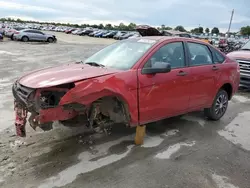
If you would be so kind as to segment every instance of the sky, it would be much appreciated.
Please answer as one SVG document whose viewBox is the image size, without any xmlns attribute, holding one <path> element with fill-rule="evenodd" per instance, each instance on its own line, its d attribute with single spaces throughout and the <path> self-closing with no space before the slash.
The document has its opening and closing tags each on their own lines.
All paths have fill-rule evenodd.
<svg viewBox="0 0 250 188">
<path fill-rule="evenodd" d="M 41 0 L 0 0 L 0 17 L 9 17 L 40 21 L 48 21 L 83 24 L 98 24 L 102 23 L 105 24 L 109 23 L 119 25 L 121 22 L 127 24 L 131 22 L 138 24 L 146 24 L 156 26 L 164 25 L 174 27 L 178 25 L 183 25 L 188 30 L 199 26 L 211 28 L 218 27 L 223 32 L 227 31 L 232 10 L 234 9 L 235 11 L 232 24 L 231 31 L 238 31 L 243 26 L 250 25 L 250 0 L 122 0 Z"/>
</svg>

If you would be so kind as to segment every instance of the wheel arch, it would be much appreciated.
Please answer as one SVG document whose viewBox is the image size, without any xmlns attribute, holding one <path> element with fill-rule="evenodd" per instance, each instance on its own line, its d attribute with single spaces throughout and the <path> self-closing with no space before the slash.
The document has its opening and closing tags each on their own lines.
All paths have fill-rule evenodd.
<svg viewBox="0 0 250 188">
<path fill-rule="evenodd" d="M 27 37 L 29 41 L 29 37 L 27 35 L 23 35 L 21 38 L 22 41 L 24 37 Z"/>
<path fill-rule="evenodd" d="M 232 99 L 233 89 L 232 84 L 228 83 L 226 83 L 222 85 L 219 90 L 223 89 L 224 90 L 226 91 L 228 95 L 228 99 L 231 100 Z"/>
</svg>

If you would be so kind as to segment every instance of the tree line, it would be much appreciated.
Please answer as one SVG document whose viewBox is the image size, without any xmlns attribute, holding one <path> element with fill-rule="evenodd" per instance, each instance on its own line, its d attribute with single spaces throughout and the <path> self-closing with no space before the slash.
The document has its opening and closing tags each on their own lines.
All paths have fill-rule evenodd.
<svg viewBox="0 0 250 188">
<path fill-rule="evenodd" d="M 6 21 L 10 22 L 23 23 L 30 23 L 43 24 L 59 26 L 63 26 L 81 28 L 89 27 L 101 29 L 115 30 L 134 31 L 136 27 L 136 25 L 135 23 L 131 23 L 127 25 L 123 23 L 118 24 L 120 25 L 104 24 L 80 24 L 62 23 L 48 22 L 28 21 L 19 19 L 5 18 L 0 18 L 0 22 L 4 22 Z M 189 32 L 193 33 L 198 34 L 206 33 L 219 34 L 220 32 L 218 28 L 219 27 L 215 27 L 211 30 L 211 32 L 209 28 L 204 29 L 203 27 L 198 27 L 193 29 Z M 162 30 L 175 30 L 183 32 L 187 32 L 187 31 L 183 26 L 179 25 L 173 28 L 162 24 L 160 28 L 159 26 L 157 29 Z M 244 35 L 250 35 L 250 26 L 245 26 L 240 29 L 241 34 Z"/>
</svg>

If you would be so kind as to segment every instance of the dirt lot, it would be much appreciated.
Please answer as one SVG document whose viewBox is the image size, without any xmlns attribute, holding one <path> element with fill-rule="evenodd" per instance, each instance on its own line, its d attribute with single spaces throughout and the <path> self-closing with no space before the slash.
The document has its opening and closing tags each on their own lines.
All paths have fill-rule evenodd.
<svg viewBox="0 0 250 188">
<path fill-rule="evenodd" d="M 144 145 L 138 146 L 133 145 L 134 129 L 126 129 L 121 124 L 114 127 L 110 136 L 96 134 L 91 136 L 84 134 L 84 130 L 78 128 L 70 129 L 55 123 L 53 130 L 45 133 L 41 131 L 34 132 L 28 125 L 27 138 L 23 139 L 15 137 L 13 122 L 13 100 L 11 92 L 11 86 L 14 80 L 26 72 L 56 64 L 62 64 L 82 60 L 114 40 L 98 39 L 68 35 L 57 33 L 58 43 L 51 44 L 26 43 L 7 41 L 0 43 L 0 95 L 1 99 L 0 105 L 0 187 L 27 188 L 35 187 L 44 188 L 60 187 L 71 188 L 85 187 L 90 188 L 104 187 L 111 188 L 187 188 L 250 188 L 250 94 L 245 92 L 238 93 L 230 103 L 228 111 L 221 121 L 215 122 L 206 121 L 200 112 L 151 124 L 147 128 L 147 134 Z"/>
</svg>

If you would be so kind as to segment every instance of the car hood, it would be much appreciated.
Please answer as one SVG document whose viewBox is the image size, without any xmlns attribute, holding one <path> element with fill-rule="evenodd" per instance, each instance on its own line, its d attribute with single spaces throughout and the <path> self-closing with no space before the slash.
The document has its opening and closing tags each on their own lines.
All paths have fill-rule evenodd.
<svg viewBox="0 0 250 188">
<path fill-rule="evenodd" d="M 246 60 L 250 60 L 250 51 L 246 50 L 237 50 L 239 51 L 235 51 L 227 54 L 227 56 L 233 59 L 239 59 Z"/>
<path fill-rule="evenodd" d="M 77 64 L 71 64 L 59 66 L 51 67 L 35 71 L 27 74 L 22 77 L 18 80 L 20 84 L 30 88 L 44 88 L 73 82 L 91 78 L 102 76 L 119 72 L 119 70 L 107 68 L 97 67 L 92 66 L 85 64 L 79 64 L 75 63 Z"/>
</svg>

